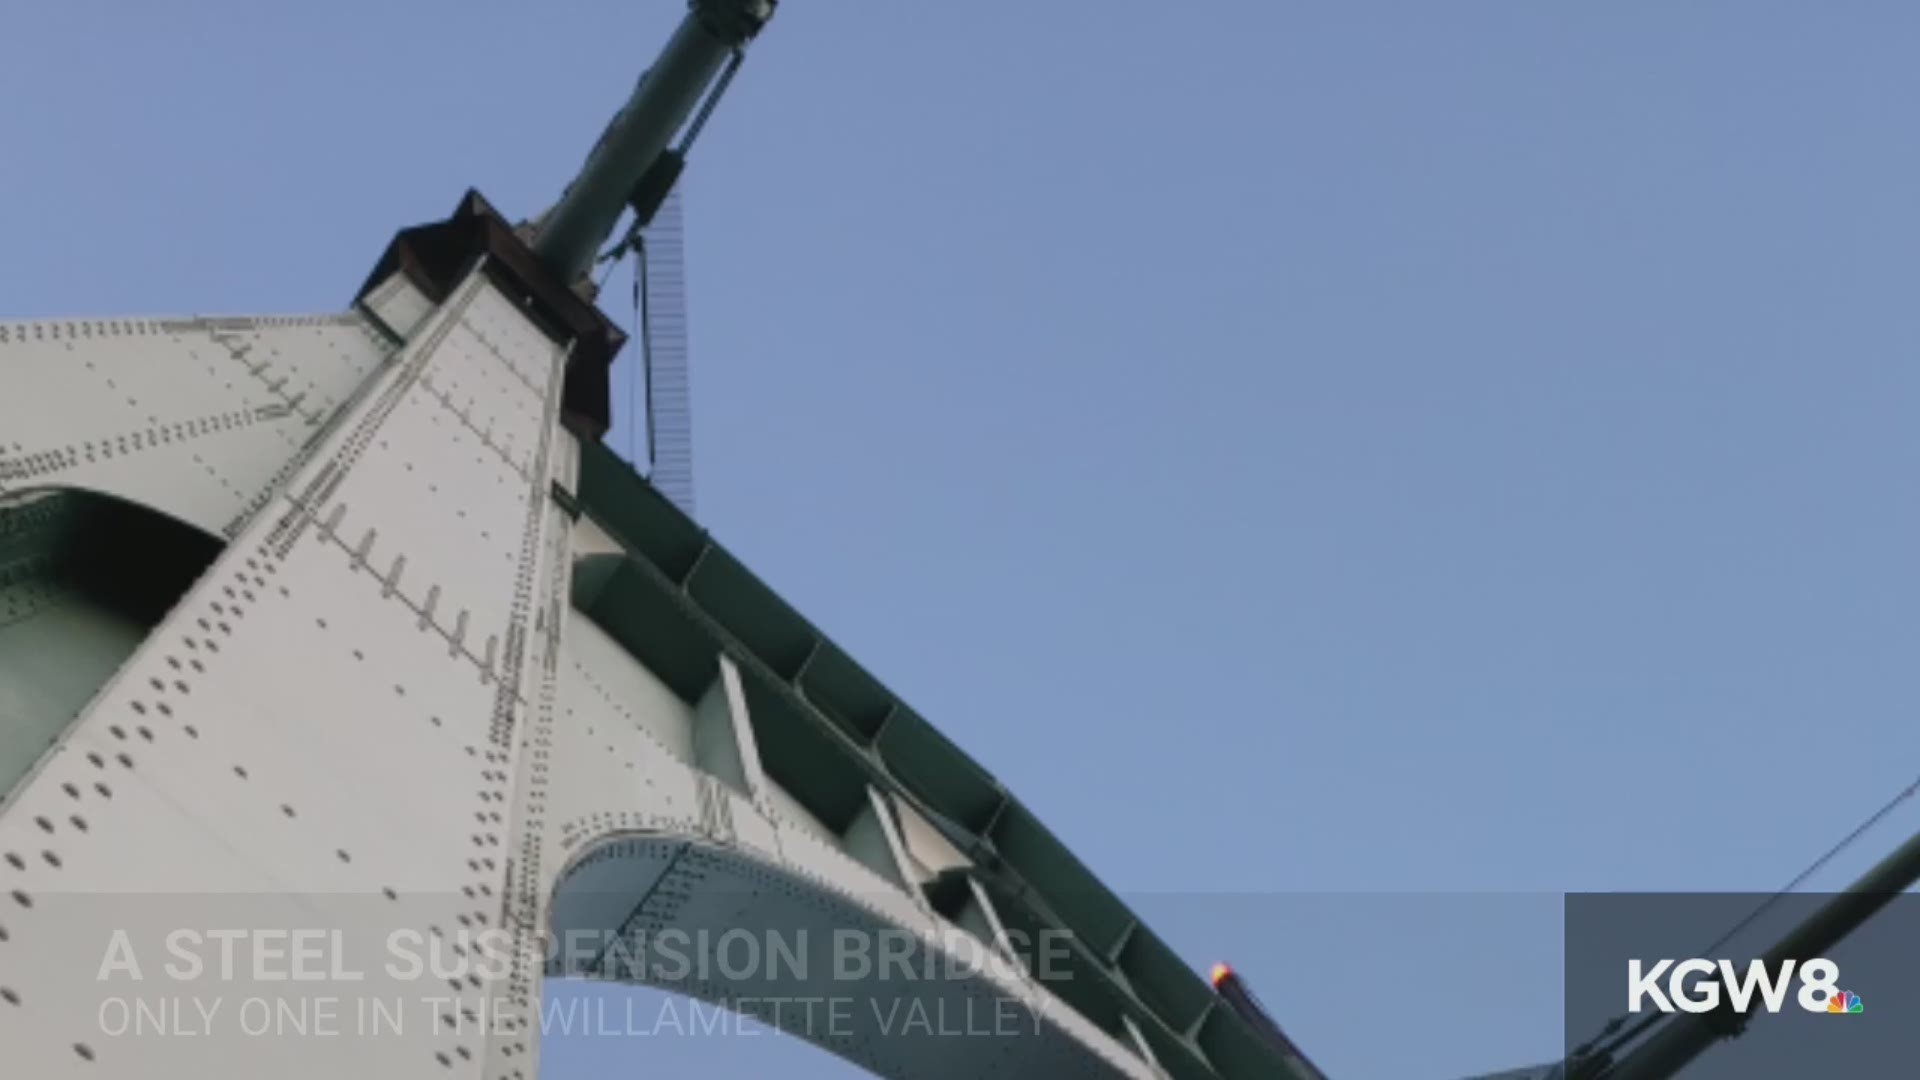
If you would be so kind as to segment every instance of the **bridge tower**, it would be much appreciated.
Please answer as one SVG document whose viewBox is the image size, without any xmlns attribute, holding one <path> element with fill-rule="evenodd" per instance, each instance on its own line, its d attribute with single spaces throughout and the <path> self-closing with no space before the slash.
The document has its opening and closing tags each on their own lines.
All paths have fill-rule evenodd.
<svg viewBox="0 0 1920 1080">
<path fill-rule="evenodd" d="M 0 322 L 0 1040 L 7 1074 L 28 1077 L 535 1077 L 542 979 L 563 974 L 644 983 L 723 1003 L 889 1077 L 1317 1077 L 1309 1064 L 1268 1044 L 1019 801 L 599 441 L 611 424 L 607 371 L 625 338 L 593 303 L 582 277 L 630 209 L 644 217 L 679 175 L 684 141 L 773 12 L 773 0 L 692 0 L 687 17 L 555 206 L 520 225 L 469 191 L 447 219 L 398 232 L 346 310 L 319 315 Z"/>
</svg>

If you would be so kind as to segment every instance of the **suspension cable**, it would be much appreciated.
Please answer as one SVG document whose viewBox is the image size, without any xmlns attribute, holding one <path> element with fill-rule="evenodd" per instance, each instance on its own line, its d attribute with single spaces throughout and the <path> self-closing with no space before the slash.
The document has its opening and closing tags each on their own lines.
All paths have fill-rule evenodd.
<svg viewBox="0 0 1920 1080">
<path fill-rule="evenodd" d="M 1920 791 L 1920 778 L 1916 780 L 1898 793 L 1778 891 L 1764 901 L 1705 950 L 1696 955 L 1707 956 L 1716 951 L 1787 895 L 1828 864 L 1839 854 L 1884 819 L 1902 803 Z"/>
<path fill-rule="evenodd" d="M 1771 894 L 1711 944 L 1694 955 L 1710 956 L 1771 909 L 1887 817 L 1903 803 L 1920 793 L 1920 778 L 1916 778 L 1777 891 Z M 1652 1014 L 1599 1047 L 1600 1054 L 1610 1055 L 1620 1048 L 1636 1040 L 1665 1014 Z M 1609 1021 L 1595 1037 L 1573 1051 L 1570 1057 L 1578 1058 L 1591 1054 L 1602 1041 L 1619 1030 L 1632 1014 L 1620 1014 Z"/>
<path fill-rule="evenodd" d="M 629 379 L 629 405 L 627 413 L 629 419 L 628 458 L 630 464 L 638 469 L 638 429 L 643 417 L 639 410 L 639 385 L 641 378 L 647 378 L 650 386 L 651 353 L 650 344 L 650 333 L 643 304 L 643 279 L 646 272 L 644 246 L 636 231 L 633 247 L 633 323 L 637 365 L 641 370 L 631 372 Z M 650 439 L 651 415 L 646 417 Z M 651 459 L 647 469 L 651 473 Z"/>
<path fill-rule="evenodd" d="M 652 328 L 652 294 L 647 246 L 644 236 L 636 233 L 634 245 L 634 290 L 635 316 L 639 339 L 642 377 L 644 381 L 645 404 L 643 413 L 637 401 L 629 404 L 636 421 L 643 415 L 646 423 L 647 475 L 652 479 L 656 465 L 656 456 L 653 387 L 654 348 Z M 632 453 L 638 455 L 636 426 L 635 444 Z"/>
</svg>

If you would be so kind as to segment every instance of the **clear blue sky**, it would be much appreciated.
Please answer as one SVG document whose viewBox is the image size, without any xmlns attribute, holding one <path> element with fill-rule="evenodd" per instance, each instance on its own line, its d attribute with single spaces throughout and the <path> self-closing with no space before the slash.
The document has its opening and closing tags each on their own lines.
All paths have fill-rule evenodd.
<svg viewBox="0 0 1920 1080">
<path fill-rule="evenodd" d="M 767 579 L 1011 786 L 1193 961 L 1235 960 L 1285 1025 L 1335 1077 L 1444 1077 L 1547 1057 L 1559 1047 L 1559 890 L 1777 886 L 1920 768 L 1914 655 L 1920 648 L 1920 436 L 1920 151 L 1914 10 L 1899 4 L 864 3 L 788 0 L 700 147 L 688 178 L 698 481 L 704 521 Z M 443 216 L 468 184 L 520 214 L 552 198 L 680 11 L 676 0 L 337 0 L 325 3 L 74 1 L 12 5 L 0 70 L 0 315 L 314 311 L 344 305 L 394 228 Z M 818 1051 L 768 1039 L 554 1040 L 545 1073 L 564 1080 L 615 1075 L 843 1075 Z M 1836 887 L 1920 823 L 1911 806 L 1816 883 Z"/>
</svg>

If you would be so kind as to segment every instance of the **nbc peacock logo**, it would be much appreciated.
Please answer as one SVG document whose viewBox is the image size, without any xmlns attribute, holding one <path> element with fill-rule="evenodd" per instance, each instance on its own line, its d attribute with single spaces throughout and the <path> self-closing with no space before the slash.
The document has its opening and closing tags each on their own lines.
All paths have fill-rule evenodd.
<svg viewBox="0 0 1920 1080">
<path fill-rule="evenodd" d="M 1841 990 L 1836 992 L 1829 997 L 1826 1012 L 1833 1014 L 1857 1014 L 1864 1012 L 1864 1004 L 1858 995 L 1850 991 Z"/>
</svg>

